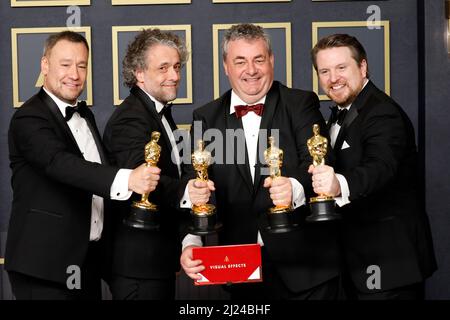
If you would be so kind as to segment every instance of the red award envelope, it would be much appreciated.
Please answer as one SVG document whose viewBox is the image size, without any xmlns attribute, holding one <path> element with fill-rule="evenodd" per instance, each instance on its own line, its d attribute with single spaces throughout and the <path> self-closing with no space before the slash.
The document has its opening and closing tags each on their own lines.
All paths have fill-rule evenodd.
<svg viewBox="0 0 450 320">
<path fill-rule="evenodd" d="M 195 285 L 205 285 L 248 282 L 262 282 L 261 261 L 261 246 L 258 244 L 251 244 L 249 245 L 215 246 L 205 247 L 201 247 L 193 248 L 193 260 L 199 259 L 202 260 L 205 270 L 199 273 L 203 278 L 194 282 Z"/>
</svg>

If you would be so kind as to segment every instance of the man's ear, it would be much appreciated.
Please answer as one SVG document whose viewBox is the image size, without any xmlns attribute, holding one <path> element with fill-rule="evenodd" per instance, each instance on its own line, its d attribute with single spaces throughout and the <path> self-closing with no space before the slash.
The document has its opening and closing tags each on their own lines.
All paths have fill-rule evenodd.
<svg viewBox="0 0 450 320">
<path fill-rule="evenodd" d="M 45 56 L 44 55 L 41 59 L 41 72 L 45 77 L 48 73 L 49 69 L 49 62 L 47 57 Z"/>
<path fill-rule="evenodd" d="M 227 64 L 225 60 L 221 61 L 223 62 L 223 66 L 226 76 L 230 75 L 228 73 L 228 71 Z"/>
<path fill-rule="evenodd" d="M 363 59 L 360 64 L 360 68 L 362 76 L 365 78 L 367 78 L 367 61 L 364 59 Z"/>
<path fill-rule="evenodd" d="M 144 70 L 140 69 L 134 71 L 134 74 L 136 78 L 138 83 L 140 83 L 144 82 Z"/>
</svg>

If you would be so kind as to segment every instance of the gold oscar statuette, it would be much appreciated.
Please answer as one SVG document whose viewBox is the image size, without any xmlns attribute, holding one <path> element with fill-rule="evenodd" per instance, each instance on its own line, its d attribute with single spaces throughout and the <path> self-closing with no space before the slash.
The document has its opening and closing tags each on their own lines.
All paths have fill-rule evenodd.
<svg viewBox="0 0 450 320">
<path fill-rule="evenodd" d="M 340 219 L 340 215 L 335 212 L 335 201 L 333 197 L 325 194 L 319 194 L 318 196 L 310 198 L 310 203 L 311 215 L 307 216 L 305 221 L 311 222 L 328 221 Z M 325 164 L 325 158 L 327 153 L 328 143 L 328 139 L 325 137 L 320 135 L 320 126 L 317 124 L 313 124 L 313 137 L 307 140 L 308 150 L 312 158 L 312 163 L 314 167 Z"/>
<path fill-rule="evenodd" d="M 293 210 L 291 204 L 287 205 L 276 205 L 273 207 L 269 208 L 268 213 L 269 227 L 268 225 L 267 231 L 274 233 L 282 233 L 290 231 L 294 229 L 297 225 L 294 221 Z M 269 146 L 264 152 L 264 157 L 266 165 L 269 169 L 269 174 L 273 181 L 274 180 L 282 176 L 281 172 L 281 168 L 283 164 L 283 158 L 284 154 L 282 150 L 275 145 L 275 140 L 273 136 L 270 136 L 268 139 Z"/>
<path fill-rule="evenodd" d="M 218 228 L 216 213 L 216 207 L 212 204 L 207 203 L 200 205 L 193 205 L 191 210 L 192 224 L 188 232 L 199 235 L 204 235 L 216 232 Z M 196 180 L 207 182 L 208 180 L 208 167 L 210 166 L 212 158 L 211 153 L 205 149 L 205 145 L 203 140 L 197 140 L 197 150 L 193 152 L 191 159 L 193 167 L 196 172 Z"/>
<path fill-rule="evenodd" d="M 148 200 L 149 193 L 143 193 L 140 201 L 133 201 L 129 215 L 124 220 L 124 224 L 130 227 L 148 230 L 155 230 L 159 229 L 159 213 L 158 206 Z M 160 136 L 160 132 L 154 131 L 151 134 L 151 140 L 146 145 L 144 151 L 145 159 L 147 167 L 156 167 L 160 157 L 161 152 L 161 148 L 158 144 Z"/>
</svg>

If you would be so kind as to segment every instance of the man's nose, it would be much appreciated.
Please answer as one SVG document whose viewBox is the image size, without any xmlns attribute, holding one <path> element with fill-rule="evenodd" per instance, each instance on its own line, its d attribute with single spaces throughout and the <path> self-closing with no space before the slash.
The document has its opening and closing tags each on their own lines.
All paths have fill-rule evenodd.
<svg viewBox="0 0 450 320">
<path fill-rule="evenodd" d="M 249 62 L 247 66 L 247 70 L 246 70 L 248 74 L 253 75 L 257 73 L 257 69 L 255 64 L 253 62 Z"/>
<path fill-rule="evenodd" d="M 177 83 L 180 79 L 181 78 L 179 69 L 173 68 L 173 67 L 169 69 L 169 79 L 175 81 L 177 81 Z"/>
<path fill-rule="evenodd" d="M 339 77 L 338 73 L 332 70 L 330 72 L 330 80 L 332 83 L 336 82 L 339 78 Z"/>
<path fill-rule="evenodd" d="M 75 80 L 79 78 L 79 71 L 76 65 L 72 65 L 69 70 L 69 74 L 70 78 L 75 79 Z"/>
</svg>

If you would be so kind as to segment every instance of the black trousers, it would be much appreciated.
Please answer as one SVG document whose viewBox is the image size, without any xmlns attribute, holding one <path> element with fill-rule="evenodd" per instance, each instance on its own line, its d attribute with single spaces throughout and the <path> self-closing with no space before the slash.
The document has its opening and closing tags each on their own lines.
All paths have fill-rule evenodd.
<svg viewBox="0 0 450 320">
<path fill-rule="evenodd" d="M 392 289 L 383 291 L 375 291 L 372 293 L 362 292 L 356 289 L 356 288 L 348 277 L 344 277 L 344 292 L 347 300 L 424 300 L 425 296 L 425 286 L 424 282 L 421 282 Z"/>
<path fill-rule="evenodd" d="M 172 278 L 156 279 L 143 279 L 127 277 L 121 275 L 113 274 L 110 284 L 110 289 L 114 300 L 175 300 L 175 274 Z"/>
<path fill-rule="evenodd" d="M 230 293 L 230 299 L 238 301 L 251 300 L 263 300 L 267 301 L 274 300 L 339 300 L 339 277 L 333 278 L 313 288 L 299 292 L 293 292 L 288 289 L 280 279 L 279 279 L 274 282 L 268 283 L 266 276 L 263 283 L 235 284 L 223 288 Z"/>
<path fill-rule="evenodd" d="M 268 256 L 263 246 L 262 249 L 262 264 L 263 282 L 225 285 L 224 289 L 230 293 L 231 300 L 236 300 L 240 301 L 245 300 L 339 300 L 341 293 L 341 284 L 340 277 L 337 276 L 314 287 L 304 291 L 298 292 L 292 292 L 285 284 L 283 280 L 278 273 L 275 266 Z"/>
<path fill-rule="evenodd" d="M 71 289 L 65 284 L 37 278 L 14 271 L 8 271 L 9 278 L 14 296 L 18 300 L 101 300 L 101 285 L 100 254 L 97 242 L 91 242 L 88 248 L 88 252 L 84 263 L 80 268 L 80 289 Z M 66 276 L 70 277 L 71 273 Z"/>
</svg>

